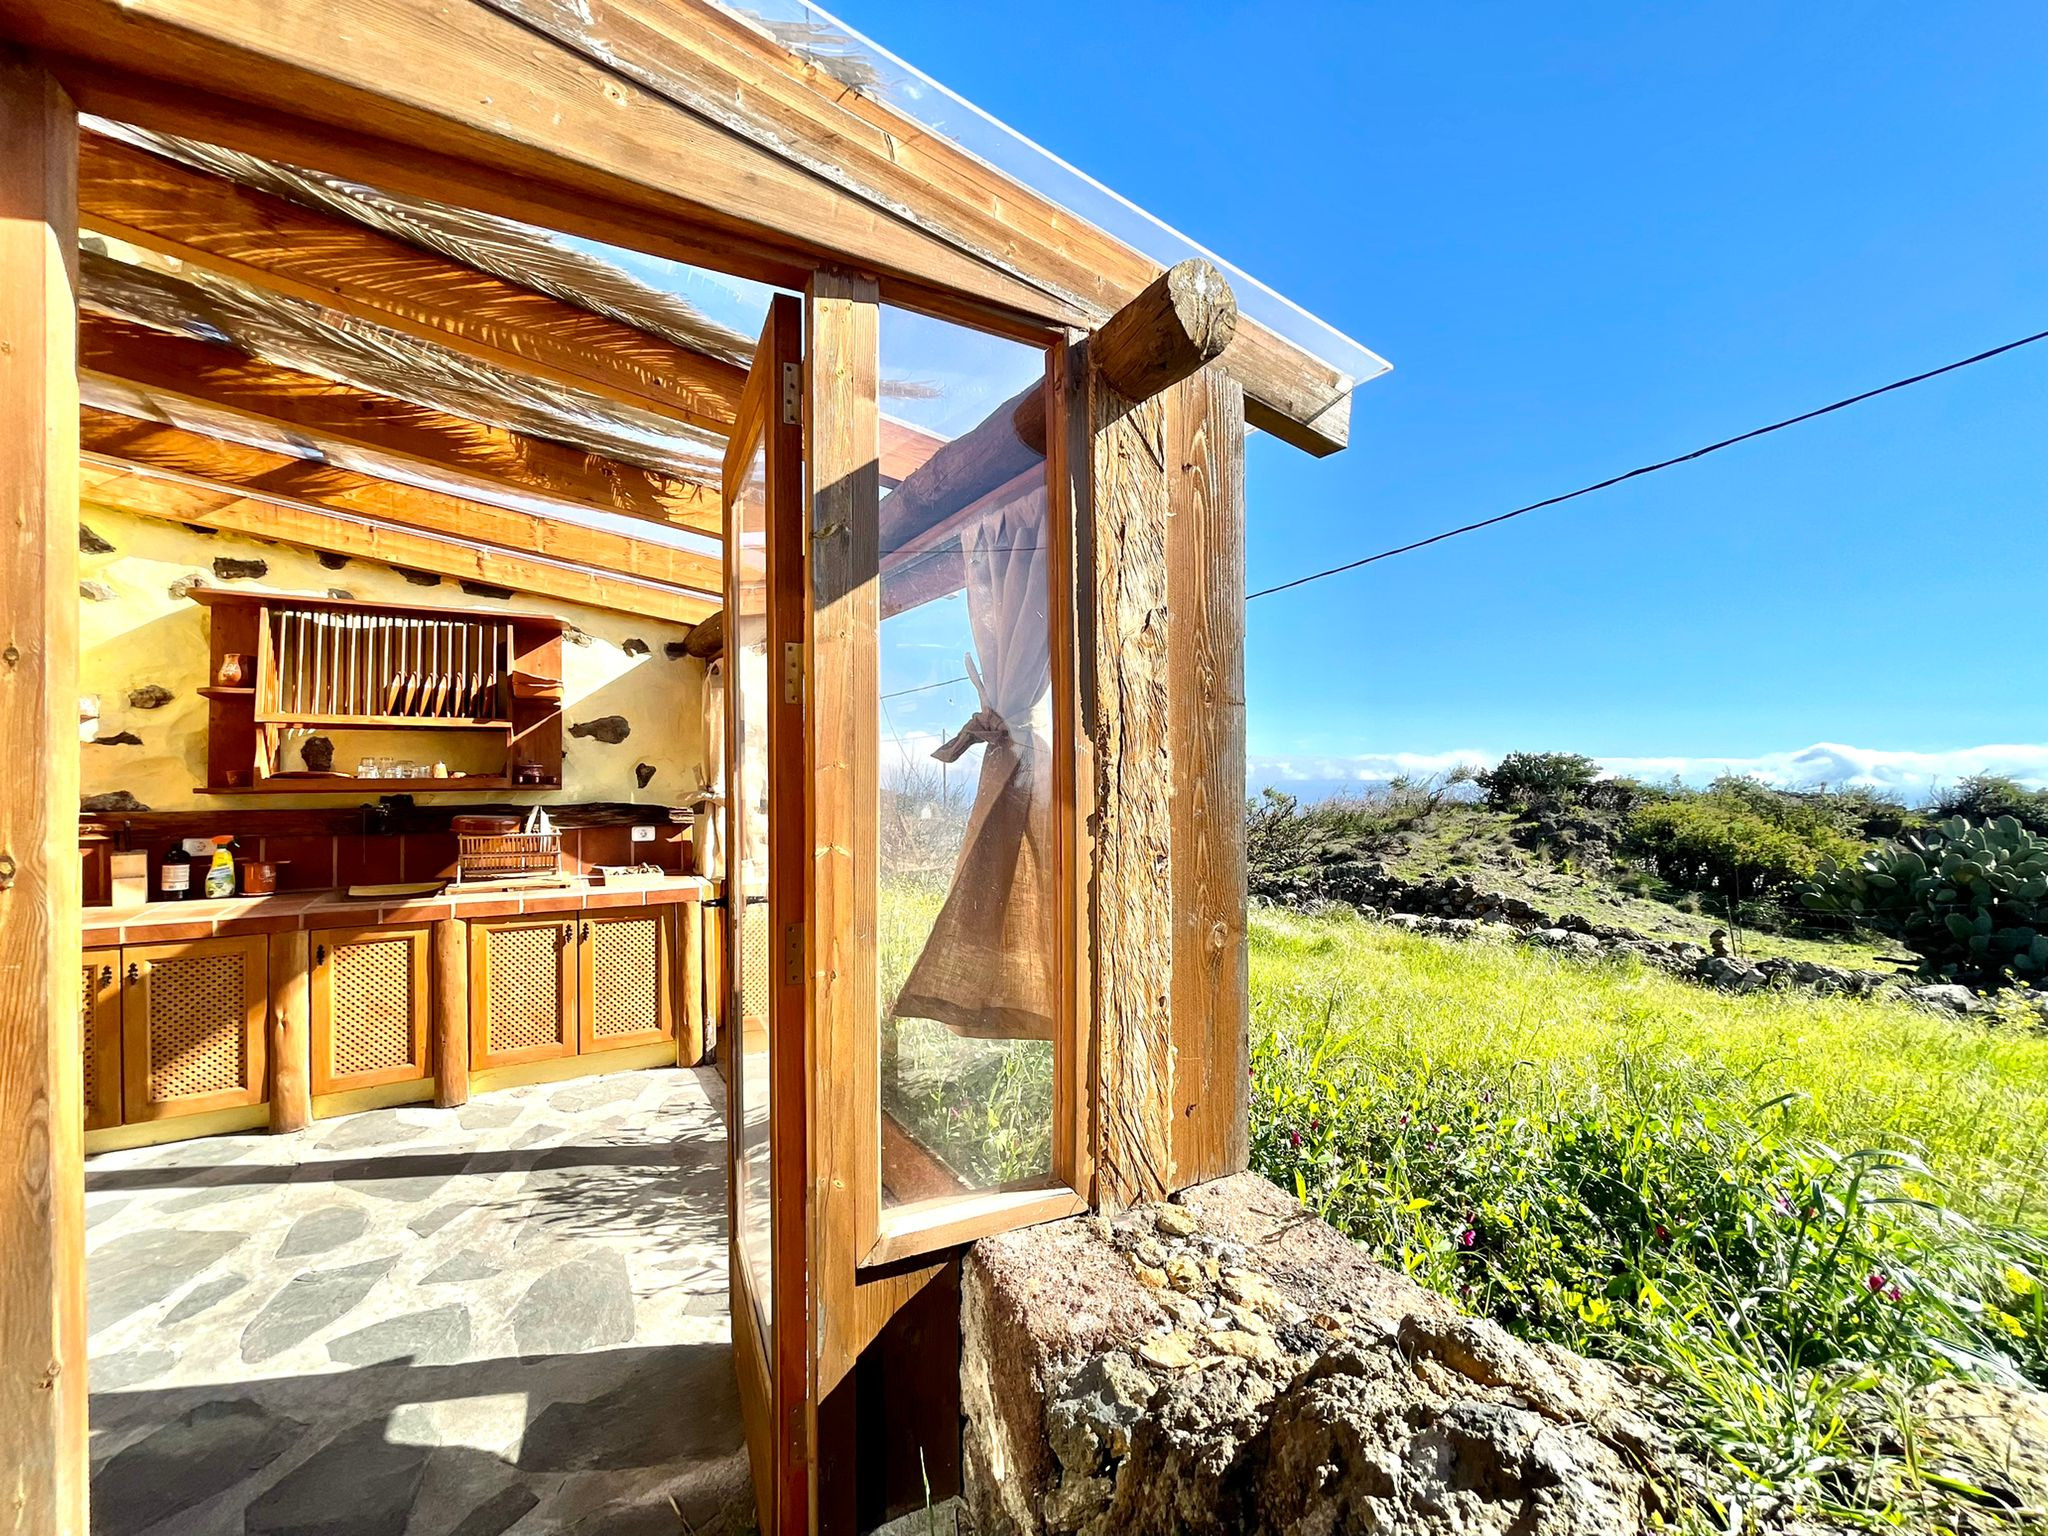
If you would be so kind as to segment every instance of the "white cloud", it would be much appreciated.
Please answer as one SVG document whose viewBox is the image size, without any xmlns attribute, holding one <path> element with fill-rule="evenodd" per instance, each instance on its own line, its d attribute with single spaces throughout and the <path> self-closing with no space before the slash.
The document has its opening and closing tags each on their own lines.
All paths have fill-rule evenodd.
<svg viewBox="0 0 2048 1536">
<path fill-rule="evenodd" d="M 1781 787 L 1861 785 L 1895 790 L 1910 800 L 1924 797 L 1928 791 L 1975 774 L 2006 774 L 2032 787 L 2048 786 L 2048 743 L 1988 745 L 1922 752 L 1819 743 L 1804 748 L 1748 757 L 1641 756 L 1601 758 L 1601 765 L 1609 774 L 1701 784 L 1723 774 L 1747 775 Z M 1348 783 L 1368 786 L 1404 773 L 1417 777 L 1442 773 L 1459 764 L 1489 765 L 1501 755 L 1495 751 L 1466 750 L 1449 752 L 1340 755 L 1256 756 L 1250 759 L 1248 780 L 1254 788 L 1299 786 L 1306 792 L 1328 793 Z"/>
</svg>

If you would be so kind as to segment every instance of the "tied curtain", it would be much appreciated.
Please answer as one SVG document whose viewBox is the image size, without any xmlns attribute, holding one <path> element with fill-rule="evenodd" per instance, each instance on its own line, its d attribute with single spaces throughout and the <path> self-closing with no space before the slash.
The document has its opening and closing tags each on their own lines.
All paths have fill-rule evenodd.
<svg viewBox="0 0 2048 1536">
<path fill-rule="evenodd" d="M 983 747 L 979 781 L 951 885 L 928 939 L 898 996 L 894 1016 L 939 1021 L 960 1035 L 988 1039 L 1053 1039 L 1058 974 L 1049 731 L 1050 631 L 1046 492 L 1042 485 L 990 510 L 960 533 L 967 612 L 975 650 L 966 663 L 981 707 L 932 757 L 954 763 L 977 743 Z"/>
</svg>

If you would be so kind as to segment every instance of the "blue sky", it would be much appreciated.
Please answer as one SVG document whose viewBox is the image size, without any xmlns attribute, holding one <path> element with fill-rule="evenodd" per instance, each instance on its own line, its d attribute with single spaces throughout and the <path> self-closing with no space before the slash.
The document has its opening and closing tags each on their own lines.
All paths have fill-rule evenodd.
<svg viewBox="0 0 2048 1536">
<path fill-rule="evenodd" d="M 1250 448 L 1250 578 L 1254 588 L 1561 491 L 2048 326 L 2048 34 L 2036 3 L 1904 7 L 1095 4 L 961 7 L 841 0 L 844 20 L 1391 359 L 1396 371 L 1359 392 L 1350 450 L 1320 463 L 1266 438 Z M 1913 785 L 1990 765 L 2048 779 L 2048 343 L 1813 425 L 1429 551 L 1251 604 L 1248 682 L 1254 779 L 1381 771 L 1525 749 L 1565 749 L 1697 776 L 1724 761 L 1782 778 L 1867 777 Z"/>
</svg>

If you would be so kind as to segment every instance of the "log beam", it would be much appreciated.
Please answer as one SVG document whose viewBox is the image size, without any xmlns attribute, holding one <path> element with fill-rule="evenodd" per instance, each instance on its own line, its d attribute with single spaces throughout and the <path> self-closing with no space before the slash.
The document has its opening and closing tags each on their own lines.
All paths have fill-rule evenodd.
<svg viewBox="0 0 2048 1536">
<path fill-rule="evenodd" d="M 1101 376 L 1125 399 L 1134 402 L 1148 400 L 1222 356 L 1236 334 L 1239 314 L 1229 283 L 1211 262 L 1188 258 L 1165 271 L 1093 333 L 1090 353 Z"/>
<path fill-rule="evenodd" d="M 890 493 L 881 506 L 880 546 L 884 559 L 918 540 L 975 502 L 1045 461 L 1047 428 L 1044 384 L 1037 382 L 999 406 L 971 430 L 937 448 Z"/>
<path fill-rule="evenodd" d="M 80 222 L 84 229 L 117 238 L 242 283 L 295 297 L 409 335 L 501 369 L 530 375 L 722 433 L 731 425 L 745 375 L 742 369 L 356 224 L 199 171 L 101 134 L 87 133 L 81 143 Z"/>
<path fill-rule="evenodd" d="M 77 830 L 77 476 L 75 112 L 58 84 L 38 66 L 0 49 L 0 457 L 0 755 L 10 788 L 0 799 L 0 1196 L 0 1526 L 19 1532 L 85 1532 L 88 1465 L 80 974 L 81 876 Z"/>
<path fill-rule="evenodd" d="M 581 506 L 709 530 L 722 526 L 717 496 L 703 486 L 552 441 L 343 385 L 318 375 L 285 368 L 220 345 L 174 335 L 96 312 L 81 316 L 79 365 L 88 376 L 124 382 L 159 397 L 195 403 L 324 444 L 349 447 L 412 462 L 483 488 L 497 487 Z"/>
<path fill-rule="evenodd" d="M 89 406 L 81 411 L 81 448 L 87 455 L 156 470 L 231 495 L 288 501 L 442 537 L 481 543 L 708 594 L 723 590 L 722 562 L 708 555 L 371 476 L 328 464 L 254 448 L 171 426 Z"/>
<path fill-rule="evenodd" d="M 328 551 L 450 577 L 679 624 L 695 624 L 715 609 L 714 601 L 677 589 L 646 585 L 582 568 L 435 538 L 367 520 L 337 516 L 293 504 L 190 486 L 137 471 L 86 464 L 80 470 L 83 502 L 118 512 L 207 527 L 316 551 Z"/>
<path fill-rule="evenodd" d="M 303 929 L 273 935 L 270 946 L 270 1131 L 281 1134 L 302 1131 L 311 1123 L 311 999 L 310 934 Z"/>
<path fill-rule="evenodd" d="M 440 1108 L 455 1108 L 467 1103 L 470 1093 L 470 1036 L 468 1010 L 468 923 L 451 918 L 435 921 L 431 945 L 433 976 L 435 1103 Z"/>
</svg>

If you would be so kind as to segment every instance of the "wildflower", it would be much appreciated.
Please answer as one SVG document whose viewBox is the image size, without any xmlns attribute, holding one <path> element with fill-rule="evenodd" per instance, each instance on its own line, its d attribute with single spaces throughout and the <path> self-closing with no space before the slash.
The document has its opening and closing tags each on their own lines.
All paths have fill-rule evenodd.
<svg viewBox="0 0 2048 1536">
<path fill-rule="evenodd" d="M 1866 1284 L 1871 1293 L 1881 1293 L 1885 1288 L 1887 1282 L 1885 1276 L 1878 1272 L 1871 1272 L 1866 1279 Z"/>
<path fill-rule="evenodd" d="M 1663 1223 L 1658 1223 L 1655 1228 L 1655 1236 L 1659 1242 L 1669 1242 L 1671 1235 L 1668 1228 Z"/>
<path fill-rule="evenodd" d="M 1469 1249 L 1476 1244 L 1476 1230 L 1468 1225 L 1460 1234 L 1459 1241 L 1461 1247 Z"/>
<path fill-rule="evenodd" d="M 1886 1294 L 1889 1300 L 1895 1303 L 1902 1301 L 1903 1297 L 1902 1290 L 1896 1283 L 1888 1288 Z"/>
<path fill-rule="evenodd" d="M 1291 1147 L 1298 1149 L 1302 1144 L 1303 1139 L 1298 1131 L 1290 1130 L 1289 1135 L 1290 1143 Z"/>
<path fill-rule="evenodd" d="M 1310 1134 L 1316 1134 L 1320 1132 L 1320 1119 L 1312 1117 L 1309 1126 Z"/>
</svg>

